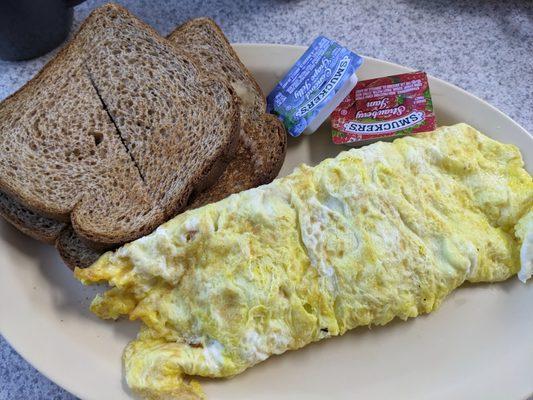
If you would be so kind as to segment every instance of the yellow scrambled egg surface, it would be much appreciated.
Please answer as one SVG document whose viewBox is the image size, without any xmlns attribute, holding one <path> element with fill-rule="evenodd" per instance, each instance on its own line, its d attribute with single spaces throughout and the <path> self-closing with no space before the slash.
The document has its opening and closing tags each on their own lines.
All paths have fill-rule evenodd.
<svg viewBox="0 0 533 400">
<path fill-rule="evenodd" d="M 466 281 L 501 281 L 520 271 L 520 246 L 533 224 L 520 222 L 520 234 L 514 235 L 519 220 L 530 221 L 533 214 L 533 183 L 515 146 L 495 142 L 463 123 L 429 133 L 343 152 L 313 168 L 303 165 L 292 174 L 261 187 L 230 196 L 224 200 L 181 214 L 149 235 L 106 254 L 89 269 L 76 270 L 76 277 L 85 283 L 108 282 L 113 288 L 93 300 L 92 311 L 102 318 L 116 318 L 124 314 L 144 322 L 137 339 L 129 344 L 123 356 L 128 384 L 147 398 L 201 398 L 200 385 L 187 376 L 225 377 L 237 374 L 266 358 L 363 325 L 383 325 L 395 318 L 407 319 L 436 309 L 448 293 Z"/>
</svg>

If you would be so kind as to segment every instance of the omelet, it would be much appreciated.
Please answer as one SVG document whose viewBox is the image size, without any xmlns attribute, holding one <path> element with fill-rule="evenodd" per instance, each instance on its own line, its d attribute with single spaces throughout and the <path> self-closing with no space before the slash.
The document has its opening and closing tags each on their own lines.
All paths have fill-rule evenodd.
<svg viewBox="0 0 533 400">
<path fill-rule="evenodd" d="M 427 133 L 347 151 L 314 167 L 302 165 L 288 176 L 177 216 L 150 234 L 103 256 L 91 267 L 74 273 L 84 283 L 106 282 L 113 287 L 95 298 L 90 309 L 100 317 L 114 319 L 122 315 L 144 322 L 138 337 L 128 345 L 123 355 L 127 385 L 148 399 L 202 398 L 201 386 L 190 377 L 230 377 L 272 356 L 366 325 L 383 325 L 395 318 L 405 319 L 436 310 L 450 292 L 465 282 L 498 282 L 518 273 L 524 281 L 531 273 L 531 245 L 523 250 L 533 237 L 533 184 L 516 147 L 494 141 L 464 123 Z"/>
</svg>

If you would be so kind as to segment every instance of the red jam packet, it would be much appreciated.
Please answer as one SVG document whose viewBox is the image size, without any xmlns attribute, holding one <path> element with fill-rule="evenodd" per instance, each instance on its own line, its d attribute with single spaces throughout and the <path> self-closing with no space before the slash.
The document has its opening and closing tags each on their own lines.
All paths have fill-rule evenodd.
<svg viewBox="0 0 533 400">
<path fill-rule="evenodd" d="M 420 71 L 409 73 L 367 80 L 358 82 L 356 86 L 331 115 L 332 136 L 334 144 L 350 144 L 354 145 L 386 138 L 399 136 L 434 130 L 436 125 L 432 102 L 426 73 Z"/>
</svg>

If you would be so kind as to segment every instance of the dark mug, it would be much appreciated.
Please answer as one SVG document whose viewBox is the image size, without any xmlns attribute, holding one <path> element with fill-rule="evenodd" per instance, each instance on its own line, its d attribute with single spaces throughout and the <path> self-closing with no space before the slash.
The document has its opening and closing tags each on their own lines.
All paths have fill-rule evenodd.
<svg viewBox="0 0 533 400">
<path fill-rule="evenodd" d="M 65 40 L 71 28 L 73 12 L 71 8 L 85 0 L 0 0 L 0 58 L 6 60 L 23 60 L 33 58 L 46 53 L 56 47 Z"/>
</svg>

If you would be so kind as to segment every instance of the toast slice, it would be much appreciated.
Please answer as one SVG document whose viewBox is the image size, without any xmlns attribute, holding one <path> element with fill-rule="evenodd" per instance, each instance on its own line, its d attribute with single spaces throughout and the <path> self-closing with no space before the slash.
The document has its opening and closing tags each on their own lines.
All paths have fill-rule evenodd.
<svg viewBox="0 0 533 400">
<path fill-rule="evenodd" d="M 25 234 L 39 241 L 49 244 L 54 245 L 58 237 L 67 224 L 48 218 L 42 216 L 28 209 L 2 192 L 0 192 L 0 214 L 10 223 Z"/>
<path fill-rule="evenodd" d="M 20 90 L 0 104 L 0 190 L 17 202 L 41 216 L 62 222 L 70 222 L 81 241 L 104 247 L 120 244 L 145 234 L 184 208 L 192 194 L 209 186 L 223 171 L 235 147 L 240 124 L 238 98 L 225 81 L 209 77 L 184 54 L 150 28 L 121 7 L 110 4 L 95 10 L 84 23 L 75 37 L 41 72 Z"/>
<path fill-rule="evenodd" d="M 241 61 L 218 25 L 211 18 L 196 18 L 185 23 L 173 31 L 167 38 L 185 53 L 202 68 L 212 75 L 224 77 L 231 85 L 241 100 L 241 132 L 237 152 L 220 179 L 208 190 L 197 195 L 190 205 L 193 209 L 209 202 L 217 201 L 231 194 L 270 182 L 276 177 L 284 161 L 286 149 L 286 133 L 282 123 L 275 117 L 266 113 L 266 99 L 255 79 Z"/>
<path fill-rule="evenodd" d="M 210 187 L 194 196 L 187 208 L 196 208 L 208 203 L 214 202 L 238 192 L 270 182 L 277 176 L 285 158 L 286 148 L 286 133 L 282 123 L 273 115 L 266 113 L 266 100 L 259 86 L 252 75 L 242 63 L 222 31 L 211 18 L 198 18 L 186 22 L 171 33 L 168 38 L 172 43 L 185 53 L 199 66 L 213 76 L 224 77 L 232 86 L 241 100 L 241 129 L 239 141 L 234 155 L 219 179 Z M 72 269 L 73 266 L 86 267 L 96 260 L 99 254 L 93 251 L 93 257 L 82 260 L 76 260 L 77 254 L 86 254 L 82 243 L 71 235 L 65 233 L 60 240 L 67 240 L 67 244 L 57 246 L 63 258 Z"/>
<path fill-rule="evenodd" d="M 221 30 L 210 18 L 199 18 L 185 23 L 169 35 L 169 39 L 201 67 L 215 76 L 222 76 L 230 82 L 241 99 L 241 136 L 234 155 L 221 176 L 213 186 L 195 195 L 187 208 L 195 208 L 207 203 L 216 201 L 234 193 L 269 182 L 276 177 L 283 162 L 286 149 L 286 135 L 283 125 L 274 115 L 265 114 L 266 101 L 261 90 L 251 74 L 241 62 Z M 57 241 L 57 247 L 62 257 L 70 267 L 76 266 L 81 267 L 87 266 L 97 259 L 100 253 L 89 248 L 70 229 L 66 229 Z"/>
<path fill-rule="evenodd" d="M 84 268 L 93 264 L 105 252 L 102 250 L 96 250 L 87 245 L 74 231 L 71 226 L 66 226 L 60 233 L 55 244 L 58 251 L 62 259 L 69 268 L 73 270 L 75 267 Z"/>
<path fill-rule="evenodd" d="M 87 267 L 96 261 L 104 251 L 91 248 L 87 243 L 83 242 L 68 223 L 60 222 L 40 215 L 28 209 L 4 193 L 0 192 L 0 214 L 8 222 L 23 233 L 37 240 L 51 245 L 55 245 L 61 257 L 67 266 L 72 269 L 77 266 L 80 267 Z"/>
</svg>

